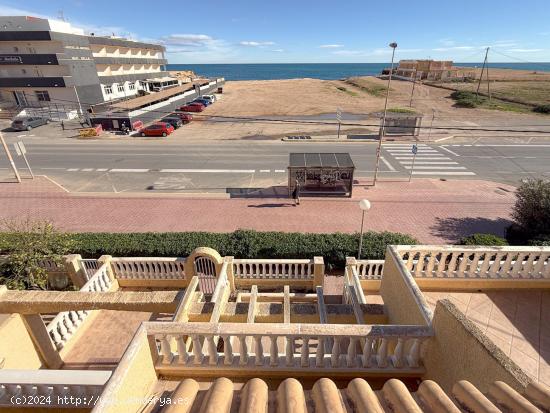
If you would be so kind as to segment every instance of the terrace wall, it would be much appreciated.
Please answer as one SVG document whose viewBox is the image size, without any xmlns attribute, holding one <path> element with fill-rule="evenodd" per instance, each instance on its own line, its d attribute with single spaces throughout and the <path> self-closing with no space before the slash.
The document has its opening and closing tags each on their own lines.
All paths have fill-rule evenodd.
<svg viewBox="0 0 550 413">
<path fill-rule="evenodd" d="M 44 366 L 38 352 L 35 347 L 32 340 L 22 319 L 19 314 L 12 314 L 7 316 L 0 324 L 0 337 L 9 338 L 9 339 L 0 340 L 0 358 L 4 358 L 4 365 L 0 368 L 7 369 L 38 369 Z"/>
</svg>

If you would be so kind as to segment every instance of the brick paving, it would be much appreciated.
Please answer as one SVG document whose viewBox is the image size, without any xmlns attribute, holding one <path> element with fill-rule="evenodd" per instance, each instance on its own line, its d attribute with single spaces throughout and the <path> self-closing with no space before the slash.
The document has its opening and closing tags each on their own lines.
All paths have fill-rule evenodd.
<svg viewBox="0 0 550 413">
<path fill-rule="evenodd" d="M 445 298 L 449 299 L 469 318 L 497 345 L 534 380 L 550 386 L 550 291 L 497 291 L 484 293 L 436 292 L 423 292 L 429 304 L 434 310 L 437 300 Z"/>
<path fill-rule="evenodd" d="M 365 230 L 404 232 L 413 235 L 423 243 L 454 243 L 463 236 L 475 232 L 490 232 L 501 236 L 509 222 L 511 208 L 514 202 L 514 187 L 487 181 L 420 179 L 411 182 L 382 182 L 375 187 L 355 186 L 353 198 L 304 198 L 299 206 L 293 206 L 291 200 L 262 198 L 238 199 L 213 199 L 176 197 L 172 195 L 151 197 L 135 195 L 111 194 L 77 195 L 68 193 L 48 179 L 41 177 L 32 181 L 25 181 L 21 184 L 0 183 L 0 218 L 29 217 L 51 220 L 66 231 L 114 232 L 155 231 L 208 231 L 227 232 L 242 228 L 265 231 L 308 232 L 358 232 L 362 214 L 356 201 L 367 197 L 373 204 L 365 219 Z"/>
</svg>

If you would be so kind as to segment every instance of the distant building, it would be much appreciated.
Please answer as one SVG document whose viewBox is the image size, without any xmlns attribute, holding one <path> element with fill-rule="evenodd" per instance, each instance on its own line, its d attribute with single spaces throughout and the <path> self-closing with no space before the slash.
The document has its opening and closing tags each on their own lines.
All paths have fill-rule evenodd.
<svg viewBox="0 0 550 413">
<path fill-rule="evenodd" d="M 417 80 L 445 80 L 445 79 L 461 77 L 465 75 L 462 69 L 453 66 L 453 61 L 421 60 L 400 60 L 395 73 L 398 76 L 413 79 L 416 77 Z"/>
<path fill-rule="evenodd" d="M 163 67 L 167 62 L 164 55 L 165 48 L 157 44 L 139 42 L 117 37 L 103 37 L 85 34 L 83 30 L 73 27 L 67 22 L 24 16 L 2 16 L 0 20 L 0 97 L 2 101 L 12 102 L 23 107 L 46 103 L 73 106 L 80 104 L 85 108 L 91 105 L 138 95 L 143 91 L 162 90 L 179 84 L 177 79 L 167 79 Z"/>
</svg>

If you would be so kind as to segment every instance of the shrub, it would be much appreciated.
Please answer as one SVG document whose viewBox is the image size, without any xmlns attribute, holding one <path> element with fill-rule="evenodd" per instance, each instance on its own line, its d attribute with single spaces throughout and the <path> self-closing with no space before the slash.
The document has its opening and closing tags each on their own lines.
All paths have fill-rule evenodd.
<svg viewBox="0 0 550 413">
<path fill-rule="evenodd" d="M 83 233 L 69 234 L 74 244 L 73 252 L 82 254 L 84 257 L 95 258 L 105 254 L 116 256 L 188 256 L 196 247 L 207 246 L 215 249 L 223 256 L 232 256 L 251 259 L 266 258 L 312 258 L 316 256 L 323 256 L 327 264 L 344 267 L 346 256 L 356 256 L 359 242 L 359 234 L 334 233 L 326 234 L 270 232 L 260 232 L 249 230 L 239 230 L 232 233 L 187 232 L 173 233 Z M 367 232 L 363 235 L 362 258 L 383 259 L 387 245 L 398 244 L 407 245 L 416 244 L 417 240 L 406 234 L 387 232 Z M 13 234 L 0 234 L 0 252 L 9 252 Z"/>
<path fill-rule="evenodd" d="M 9 253 L 3 261 L 0 267 L 0 284 L 5 284 L 11 289 L 47 289 L 48 279 L 46 271 L 40 264 L 42 260 L 47 259 L 59 265 L 62 263 L 63 255 L 68 254 L 74 247 L 74 242 L 67 234 L 60 232 L 48 221 L 32 221 L 28 219 L 20 221 L 5 221 L 1 226 L 10 234 L 9 239 L 4 239 L 0 244 L 1 251 Z"/>
<path fill-rule="evenodd" d="M 462 245 L 473 245 L 494 246 L 504 246 L 509 245 L 506 239 L 492 234 L 476 233 L 469 236 L 462 238 L 459 244 Z"/>
<path fill-rule="evenodd" d="M 538 113 L 549 114 L 550 114 L 550 104 L 547 104 L 543 105 L 539 105 L 533 108 L 533 111 Z"/>
<path fill-rule="evenodd" d="M 514 232 L 522 234 L 525 240 L 550 236 L 550 181 L 538 179 L 531 179 L 523 182 L 518 188 L 516 192 L 516 202 L 513 209 L 512 216 L 517 226 Z"/>
<path fill-rule="evenodd" d="M 456 106 L 460 107 L 469 108 L 475 108 L 479 106 L 484 103 L 486 99 L 481 96 L 476 96 L 475 92 L 465 91 L 456 91 L 451 94 L 451 98 L 456 101 Z"/>
</svg>

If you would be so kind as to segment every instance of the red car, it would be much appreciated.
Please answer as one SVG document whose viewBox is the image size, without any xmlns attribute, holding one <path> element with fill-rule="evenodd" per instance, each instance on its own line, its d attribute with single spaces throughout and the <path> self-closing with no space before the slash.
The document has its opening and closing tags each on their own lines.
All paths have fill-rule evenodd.
<svg viewBox="0 0 550 413">
<path fill-rule="evenodd" d="M 180 106 L 180 111 L 189 112 L 202 112 L 205 108 L 206 107 L 202 104 L 197 102 L 192 102 L 190 103 L 185 105 L 181 107 Z"/>
<path fill-rule="evenodd" d="M 141 130 L 140 134 L 144 137 L 145 136 L 161 136 L 165 137 L 173 132 L 175 128 L 171 124 L 162 122 L 158 122 L 151 125 Z"/>
<path fill-rule="evenodd" d="M 182 112 L 174 112 L 167 116 L 174 117 L 179 117 L 182 121 L 185 124 L 190 122 L 193 120 L 193 116 L 190 114 Z"/>
</svg>

